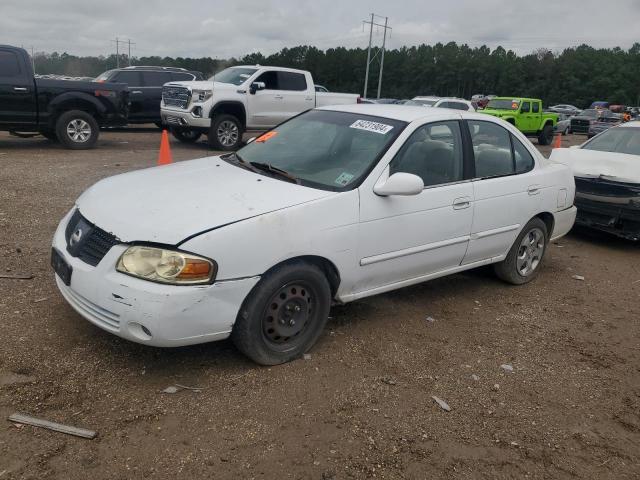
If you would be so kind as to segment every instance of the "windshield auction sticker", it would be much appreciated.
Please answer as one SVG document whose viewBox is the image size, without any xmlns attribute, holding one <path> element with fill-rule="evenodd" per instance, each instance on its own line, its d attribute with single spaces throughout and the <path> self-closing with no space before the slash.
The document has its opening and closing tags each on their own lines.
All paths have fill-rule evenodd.
<svg viewBox="0 0 640 480">
<path fill-rule="evenodd" d="M 382 134 L 386 134 L 393 129 L 393 126 L 388 125 L 381 123 L 364 120 L 357 120 L 349 127 L 377 133 Z"/>
<path fill-rule="evenodd" d="M 335 183 L 342 186 L 346 186 L 354 177 L 354 175 L 347 172 L 342 172 L 335 181 Z"/>
</svg>

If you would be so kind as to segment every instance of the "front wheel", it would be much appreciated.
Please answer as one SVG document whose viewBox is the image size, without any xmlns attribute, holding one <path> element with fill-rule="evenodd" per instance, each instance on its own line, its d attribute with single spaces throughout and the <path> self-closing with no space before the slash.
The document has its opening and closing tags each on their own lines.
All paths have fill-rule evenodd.
<svg viewBox="0 0 640 480">
<path fill-rule="evenodd" d="M 554 128 L 550 124 L 546 124 L 543 129 L 538 136 L 538 141 L 539 145 L 549 145 L 552 143 L 554 135 Z"/>
<path fill-rule="evenodd" d="M 331 292 L 329 284 L 324 274 L 317 266 L 301 262 L 296 262 L 279 267 L 265 275 L 249 294 L 242 305 L 232 331 L 232 339 L 239 350 L 258 364 L 267 365 L 277 365 L 298 358 L 312 347 L 320 336 L 328 318 L 331 300 Z"/>
<path fill-rule="evenodd" d="M 201 137 L 201 133 L 195 130 L 189 129 L 182 129 L 174 128 L 170 130 L 174 137 L 181 142 L 186 143 L 194 143 Z"/>
<path fill-rule="evenodd" d="M 94 148 L 99 135 L 99 127 L 97 122 L 93 116 L 85 111 L 76 110 L 72 110 L 63 113 L 57 118 L 55 132 L 58 139 L 67 149 L 87 149 Z"/>
<path fill-rule="evenodd" d="M 228 151 L 233 151 L 238 149 L 241 145 L 243 132 L 241 123 L 234 115 L 222 114 L 220 115 L 215 115 L 212 119 L 210 130 L 208 134 L 208 141 L 211 147 L 217 150 Z"/>
<path fill-rule="evenodd" d="M 494 265 L 494 270 L 497 276 L 504 281 L 516 285 L 527 283 L 534 279 L 538 274 L 546 248 L 548 240 L 548 234 L 546 224 L 539 218 L 534 218 L 527 223 L 516 239 L 505 259 L 501 262 Z"/>
</svg>

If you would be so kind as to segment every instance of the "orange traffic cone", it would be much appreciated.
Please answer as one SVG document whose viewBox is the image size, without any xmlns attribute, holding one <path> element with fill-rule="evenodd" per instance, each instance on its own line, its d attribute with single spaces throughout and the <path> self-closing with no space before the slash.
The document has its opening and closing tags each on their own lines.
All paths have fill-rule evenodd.
<svg viewBox="0 0 640 480">
<path fill-rule="evenodd" d="M 554 149 L 557 148 L 562 148 L 562 134 L 557 134 L 555 140 Z"/>
<path fill-rule="evenodd" d="M 158 159 L 158 165 L 164 165 L 172 163 L 172 158 L 169 141 L 168 137 L 167 130 L 163 130 L 162 133 L 160 149 Z"/>
</svg>

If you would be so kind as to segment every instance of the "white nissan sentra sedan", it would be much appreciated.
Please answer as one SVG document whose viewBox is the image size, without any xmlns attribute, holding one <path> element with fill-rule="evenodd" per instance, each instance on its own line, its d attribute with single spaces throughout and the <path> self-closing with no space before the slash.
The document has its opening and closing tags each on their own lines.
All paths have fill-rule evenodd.
<svg viewBox="0 0 640 480">
<path fill-rule="evenodd" d="M 242 352 L 260 364 L 277 364 L 296 358 L 311 348 L 323 331 L 332 302 L 344 303 L 487 264 L 494 264 L 498 277 L 513 284 L 523 284 L 537 276 L 549 241 L 565 235 L 575 222 L 574 179 L 570 168 L 547 161 L 519 131 L 499 119 L 485 115 L 451 110 L 389 105 L 354 105 L 311 110 L 285 122 L 234 153 L 122 174 L 101 181 L 84 192 L 61 222 L 53 240 L 52 261 L 59 290 L 72 307 L 96 326 L 137 343 L 163 347 L 188 345 L 231 337 Z"/>
</svg>

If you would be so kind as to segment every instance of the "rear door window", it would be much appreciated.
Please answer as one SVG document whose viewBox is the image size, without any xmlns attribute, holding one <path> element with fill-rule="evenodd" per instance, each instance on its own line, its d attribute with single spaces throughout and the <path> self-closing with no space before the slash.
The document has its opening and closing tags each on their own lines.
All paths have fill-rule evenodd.
<svg viewBox="0 0 640 480">
<path fill-rule="evenodd" d="M 169 72 L 162 72 L 146 71 L 142 72 L 143 78 L 143 86 L 150 87 L 160 87 L 165 84 L 172 81 L 172 74 Z"/>
<path fill-rule="evenodd" d="M 142 85 L 141 77 L 139 71 L 119 71 L 116 75 L 111 77 L 110 82 L 120 83 L 124 83 L 130 86 L 134 87 L 138 87 Z"/>
<path fill-rule="evenodd" d="M 539 109 L 540 105 L 538 102 L 534 102 L 532 105 L 532 112 L 535 113 L 539 113 Z"/>
<path fill-rule="evenodd" d="M 476 176 L 480 178 L 503 176 L 513 174 L 515 170 L 511 147 L 510 133 L 502 127 L 492 122 L 480 121 L 469 121 L 468 123 L 474 152 Z"/>
<path fill-rule="evenodd" d="M 306 80 L 305 75 L 300 73 L 287 72 L 279 71 L 278 74 L 278 85 L 280 90 L 297 91 L 303 91 L 307 90 L 307 84 Z"/>
<path fill-rule="evenodd" d="M 195 79 L 194 75 L 189 73 L 186 73 L 172 72 L 171 75 L 173 81 L 191 81 Z"/>
<path fill-rule="evenodd" d="M 19 61 L 17 54 L 14 52 L 0 50 L 0 77 L 13 77 L 20 76 L 21 72 Z"/>
</svg>

